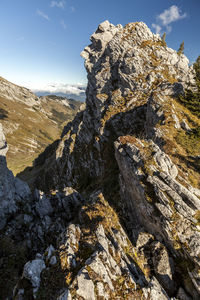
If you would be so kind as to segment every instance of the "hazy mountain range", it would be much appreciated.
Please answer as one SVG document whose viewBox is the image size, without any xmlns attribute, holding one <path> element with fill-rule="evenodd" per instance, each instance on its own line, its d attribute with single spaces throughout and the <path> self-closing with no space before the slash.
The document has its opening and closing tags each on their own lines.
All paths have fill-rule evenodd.
<svg viewBox="0 0 200 300">
<path fill-rule="evenodd" d="M 51 94 L 52 94 L 64 97 L 71 98 L 75 100 L 82 101 L 82 102 L 85 101 L 85 94 L 86 86 L 80 85 L 73 85 L 58 83 L 54 83 L 46 85 L 42 88 L 38 89 L 32 89 L 33 92 L 38 96 L 45 96 Z"/>
</svg>

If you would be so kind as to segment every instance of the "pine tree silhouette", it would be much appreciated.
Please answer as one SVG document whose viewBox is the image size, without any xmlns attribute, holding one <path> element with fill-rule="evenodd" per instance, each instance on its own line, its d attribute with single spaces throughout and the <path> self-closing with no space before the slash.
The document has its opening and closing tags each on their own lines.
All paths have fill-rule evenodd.
<svg viewBox="0 0 200 300">
<path fill-rule="evenodd" d="M 184 53 L 184 40 L 180 45 L 179 50 L 178 48 L 177 54 L 180 55 Z"/>
<path fill-rule="evenodd" d="M 162 44 L 165 48 L 166 46 L 166 40 L 165 42 L 166 38 L 166 32 L 164 32 L 164 35 L 163 33 L 161 40 L 162 38 Z"/>
</svg>

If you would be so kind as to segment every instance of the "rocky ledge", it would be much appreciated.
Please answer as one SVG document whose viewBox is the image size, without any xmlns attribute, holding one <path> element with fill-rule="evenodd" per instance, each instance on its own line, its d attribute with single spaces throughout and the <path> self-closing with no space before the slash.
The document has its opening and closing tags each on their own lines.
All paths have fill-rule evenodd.
<svg viewBox="0 0 200 300">
<path fill-rule="evenodd" d="M 4 272 L 1 276 L 1 282 L 7 282 L 3 288 L 5 297 L 11 296 L 14 300 L 37 299 L 53 299 L 57 300 L 74 299 L 181 299 L 200 299 L 200 209 L 199 140 L 195 138 L 195 131 L 200 125 L 200 120 L 178 101 L 178 96 L 188 89 L 195 90 L 195 72 L 192 66 L 188 67 L 188 58 L 167 47 L 158 35 L 154 35 L 143 22 L 114 26 L 105 20 L 91 37 L 91 43 L 82 53 L 88 74 L 87 99 L 73 121 L 64 128 L 60 141 L 36 160 L 34 167 L 23 175 L 30 178 L 34 194 L 17 202 L 13 196 L 16 207 L 13 218 L 8 218 L 2 230 L 1 244 Z M 8 281 L 9 268 L 5 267 L 6 262 L 12 271 L 12 282 Z M 20 258 L 13 270 L 13 256 Z M 23 246 L 23 257 L 19 255 L 19 244 Z M 12 245 L 10 252 L 6 253 L 7 244 Z M 5 180 L 8 172 L 5 164 L 4 171 Z"/>
</svg>

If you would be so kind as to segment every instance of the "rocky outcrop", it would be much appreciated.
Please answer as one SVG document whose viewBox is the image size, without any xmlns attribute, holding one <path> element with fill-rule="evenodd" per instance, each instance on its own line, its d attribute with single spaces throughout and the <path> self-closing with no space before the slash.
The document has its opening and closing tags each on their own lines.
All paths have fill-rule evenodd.
<svg viewBox="0 0 200 300">
<path fill-rule="evenodd" d="M 91 37 L 91 43 L 82 53 L 88 74 L 88 83 L 86 104 L 81 107 L 74 120 L 65 127 L 62 133 L 61 140 L 55 143 L 40 156 L 28 176 L 38 176 L 34 183 L 37 188 L 29 208 L 29 219 L 23 210 L 20 217 L 29 229 L 27 248 L 34 249 L 30 255 L 14 291 L 14 299 L 68 299 L 199 299 L 200 289 L 199 278 L 200 260 L 200 245 L 199 226 L 200 196 L 199 153 L 200 145 L 195 133 L 200 123 L 199 119 L 177 101 L 177 95 L 184 93 L 185 88 L 195 89 L 194 71 L 193 67 L 189 67 L 187 58 L 166 46 L 158 35 L 154 35 L 143 22 L 114 26 L 107 21 L 102 23 Z M 14 232 L 20 221 L 7 223 L 7 232 Z M 34 281 L 30 272 L 36 276 Z M 36 264 L 40 267 L 35 271 Z"/>
<path fill-rule="evenodd" d="M 6 158 L 6 154 L 8 150 L 8 146 L 4 135 L 2 126 L 0 123 L 0 230 L 1 228 L 2 230 L 6 223 L 7 216 L 9 216 L 15 213 L 18 209 L 18 204 L 21 200 L 29 197 L 30 195 L 30 190 L 27 184 L 28 183 L 23 182 L 19 179 L 14 177 L 12 172 L 7 168 Z"/>
<path fill-rule="evenodd" d="M 105 171 L 104 162 L 105 148 L 108 140 L 111 145 L 118 136 L 129 134 L 142 135 L 146 138 L 154 139 L 155 135 L 160 138 L 160 130 L 155 128 L 157 122 L 164 122 L 165 117 L 162 111 L 162 106 L 158 102 L 158 97 L 161 103 L 167 105 L 169 98 L 183 92 L 184 87 L 195 85 L 193 68 L 188 66 L 188 60 L 183 54 L 179 56 L 176 51 L 162 45 L 162 41 L 159 36 L 153 34 L 144 23 L 133 23 L 126 25 L 123 29 L 121 25 L 115 26 L 105 21 L 91 37 L 92 44 L 85 48 L 81 55 L 85 58 L 85 66 L 88 72 L 88 79 L 86 109 L 78 114 L 72 124 L 65 128 L 65 133 L 56 154 L 56 163 L 51 168 L 57 171 L 57 181 L 55 175 L 52 183 L 49 174 L 52 172 L 47 165 L 47 174 L 42 176 L 45 181 L 44 187 L 51 187 L 62 178 L 66 184 L 78 184 L 82 181 L 90 181 L 95 177 L 101 177 Z M 65 146 L 63 152 L 63 142 Z M 76 155 L 80 159 L 75 159 Z"/>
<path fill-rule="evenodd" d="M 154 273 L 159 281 L 170 295 L 174 295 L 180 284 L 175 281 L 177 277 L 184 273 L 182 280 L 187 291 L 194 299 L 198 298 L 199 241 L 198 222 L 198 216 L 200 201 L 197 195 L 191 191 L 195 176 L 199 177 L 198 169 L 194 166 L 193 170 L 186 177 L 182 174 L 188 169 L 188 157 L 182 155 L 187 147 L 179 137 L 187 133 L 190 126 L 195 127 L 200 123 L 196 118 L 193 126 L 190 121 L 192 117 L 190 112 L 185 110 L 175 99 L 178 94 L 183 93 L 185 87 L 195 88 L 194 73 L 193 68 L 188 66 L 188 58 L 165 46 L 159 36 L 152 33 L 144 23 L 132 23 L 125 26 L 114 26 L 106 21 L 98 27 L 96 33 L 91 36 L 91 45 L 85 48 L 82 54 L 88 74 L 88 82 L 86 106 L 64 130 L 62 140 L 56 151 L 56 162 L 50 156 L 46 161 L 46 168 L 37 184 L 44 189 L 60 186 L 71 185 L 83 191 L 94 186 L 99 182 L 107 192 L 108 198 L 116 197 L 116 193 L 108 190 L 113 183 L 121 189 L 120 197 L 123 209 L 123 218 L 128 218 L 129 222 L 125 221 L 126 227 L 131 234 L 133 240 L 137 241 L 137 237 L 142 227 L 147 232 L 157 238 L 159 242 L 149 250 L 154 256 L 157 251 L 164 261 L 157 264 L 151 257 L 151 264 L 154 268 Z M 174 271 L 163 274 L 163 265 L 170 265 L 167 257 L 174 261 Z M 184 113 L 187 119 L 186 126 L 181 125 Z M 162 250 L 162 246 L 156 246 L 160 243 L 164 244 L 166 250 Z M 54 177 L 50 176 L 54 169 Z M 198 183 L 195 188 L 199 189 Z"/>
<path fill-rule="evenodd" d="M 200 236 L 198 230 L 197 220 L 195 218 L 196 214 L 199 209 L 200 202 L 198 198 L 178 182 L 165 171 L 166 173 L 159 171 L 160 164 L 156 164 L 157 156 L 149 165 L 148 176 L 144 170 L 146 162 L 139 149 L 135 146 L 138 141 L 133 144 L 126 143 L 126 144 L 116 142 L 116 158 L 119 165 L 121 177 L 121 189 L 131 220 L 134 214 L 133 226 L 133 232 L 135 237 L 139 228 L 134 228 L 135 223 L 141 225 L 149 232 L 165 243 L 178 264 L 176 269 L 179 273 L 185 262 L 187 266 L 188 276 L 191 279 L 191 272 L 195 274 L 192 281 L 196 281 L 198 287 L 199 278 L 198 274 L 199 264 L 199 259 L 200 243 L 199 245 Z M 166 259 L 162 267 L 166 272 L 167 264 Z M 156 264 L 157 264 L 158 254 L 153 253 Z M 172 291 L 174 290 L 167 285 L 167 290 Z M 194 293 L 193 298 L 198 296 Z M 193 269 L 189 273 L 189 268 Z M 158 278 L 162 280 L 159 274 Z"/>
<path fill-rule="evenodd" d="M 1 97 L 4 98 L 4 97 L 12 101 L 17 102 L 26 102 L 26 104 L 30 107 L 37 105 L 38 99 L 39 98 L 35 95 L 29 90 L 27 88 L 21 87 L 12 83 L 8 81 L 2 77 L 0 77 L 0 89 Z"/>
<path fill-rule="evenodd" d="M 27 294 L 24 278 L 29 280 L 33 288 L 33 296 L 37 299 L 80 299 L 96 299 L 100 298 L 107 299 L 123 299 L 127 297 L 131 299 L 147 299 L 169 299 L 166 293 L 158 281 L 155 277 L 149 277 L 150 271 L 146 260 L 141 256 L 137 257 L 137 249 L 131 243 L 119 222 L 117 215 L 105 200 L 101 192 L 99 191 L 90 195 L 90 199 L 86 206 L 83 206 L 79 212 L 76 224 L 71 223 L 61 234 L 57 240 L 57 246 L 55 250 L 51 245 L 43 255 L 27 263 L 24 267 L 22 278 L 15 290 L 17 300 L 23 294 L 26 300 Z M 56 286 L 52 284 L 50 274 L 56 272 L 66 280 L 56 280 Z M 160 265 L 157 268 L 160 273 L 168 274 L 166 269 L 162 271 Z M 166 257 L 161 257 L 160 264 L 167 261 Z M 58 263 L 56 265 L 51 263 L 53 256 Z M 154 241 L 151 245 L 162 247 L 160 245 Z M 164 245 L 162 251 L 166 251 Z M 141 236 L 145 235 L 145 233 L 141 233 Z"/>
</svg>

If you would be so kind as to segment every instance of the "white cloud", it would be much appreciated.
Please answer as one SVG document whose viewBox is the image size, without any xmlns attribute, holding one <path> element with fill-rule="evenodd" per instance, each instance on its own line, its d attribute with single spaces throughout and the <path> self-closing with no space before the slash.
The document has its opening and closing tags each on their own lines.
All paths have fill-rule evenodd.
<svg viewBox="0 0 200 300">
<path fill-rule="evenodd" d="M 185 13 L 181 14 L 181 11 L 179 7 L 175 5 L 173 5 L 168 9 L 164 10 L 161 14 L 156 17 L 156 24 L 154 23 L 153 22 L 152 27 L 157 31 L 155 32 L 160 34 L 163 27 L 165 28 L 164 30 L 168 32 L 166 33 L 170 33 L 172 29 L 172 27 L 168 25 L 179 20 L 183 19 L 187 17 L 187 13 Z"/>
<path fill-rule="evenodd" d="M 152 26 L 152 28 L 154 28 L 156 32 L 156 34 L 160 34 L 162 27 L 160 25 L 156 24 L 153 23 Z"/>
<path fill-rule="evenodd" d="M 67 26 L 65 22 L 64 23 L 64 19 L 63 21 L 62 19 L 60 23 L 63 28 L 63 29 L 67 29 Z"/>
<path fill-rule="evenodd" d="M 166 28 L 166 33 L 168 33 L 169 34 L 172 30 L 172 26 L 167 25 Z"/>
<path fill-rule="evenodd" d="M 40 10 L 38 8 L 37 13 L 38 15 L 47 20 L 50 21 L 50 20 L 49 16 Z"/>
<path fill-rule="evenodd" d="M 50 6 L 51 7 L 57 7 L 63 9 L 64 9 L 64 8 L 66 1 L 51 1 Z"/>
<path fill-rule="evenodd" d="M 187 14 L 185 12 L 182 16 L 180 9 L 176 6 L 174 5 L 167 9 L 156 18 L 159 20 L 160 20 L 162 25 L 166 26 L 171 23 L 182 19 L 185 18 L 186 18 Z"/>
<path fill-rule="evenodd" d="M 70 7 L 71 11 L 71 12 L 75 12 L 75 7 L 73 6 Z"/>
<path fill-rule="evenodd" d="M 41 87 L 38 89 L 31 89 L 35 92 L 47 92 L 51 94 L 63 93 L 64 94 L 73 94 L 79 96 L 85 93 L 85 86 L 81 84 L 73 84 L 73 85 L 61 83 L 56 82 L 54 83 L 50 83 Z"/>
</svg>

